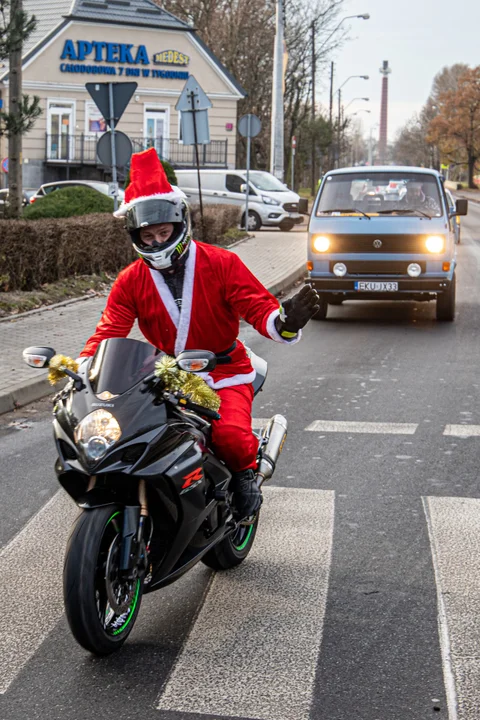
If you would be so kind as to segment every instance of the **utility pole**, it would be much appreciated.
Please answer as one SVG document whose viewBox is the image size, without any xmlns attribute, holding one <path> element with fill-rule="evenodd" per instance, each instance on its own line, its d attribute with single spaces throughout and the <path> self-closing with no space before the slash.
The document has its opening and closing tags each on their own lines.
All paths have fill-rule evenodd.
<svg viewBox="0 0 480 720">
<path fill-rule="evenodd" d="M 23 0 L 11 0 L 10 11 L 14 27 L 13 31 L 15 38 L 9 56 L 9 113 L 13 116 L 20 118 L 20 114 L 22 98 L 22 60 L 21 21 L 23 10 Z M 22 132 L 11 132 L 8 139 L 9 173 L 9 216 L 15 218 L 20 217 L 22 208 Z"/>
<path fill-rule="evenodd" d="M 315 105 L 316 101 L 315 94 L 316 70 L 315 43 L 315 23 L 314 20 L 311 24 L 312 59 L 312 140 L 311 163 L 311 194 L 315 196 L 316 188 L 316 147 L 315 124 L 316 116 Z"/>
<path fill-rule="evenodd" d="M 271 145 L 271 161 L 270 168 L 273 175 L 283 182 L 284 176 L 284 118 L 283 75 L 284 29 L 284 19 L 283 0 L 276 0 L 276 30 L 274 50 L 274 58 L 272 102 Z"/>
<path fill-rule="evenodd" d="M 331 62 L 330 77 L 329 107 L 329 118 L 330 138 L 330 142 L 328 154 L 329 166 L 330 170 L 333 166 L 333 127 L 332 123 L 333 115 L 333 91 L 334 69 L 334 61 Z"/>
</svg>

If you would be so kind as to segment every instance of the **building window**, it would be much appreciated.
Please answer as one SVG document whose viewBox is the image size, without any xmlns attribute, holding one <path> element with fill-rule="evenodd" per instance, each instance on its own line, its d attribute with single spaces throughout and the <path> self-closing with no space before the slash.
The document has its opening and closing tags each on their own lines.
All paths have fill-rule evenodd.
<svg viewBox="0 0 480 720">
<path fill-rule="evenodd" d="M 85 105 L 85 130 L 86 134 L 103 134 L 107 129 L 106 121 L 94 103 L 86 102 Z"/>
<path fill-rule="evenodd" d="M 74 151 L 75 102 L 48 100 L 48 116 L 47 125 L 48 129 L 47 138 L 47 159 L 52 160 L 65 161 L 73 159 Z"/>
<path fill-rule="evenodd" d="M 168 159 L 169 153 L 169 113 L 166 108 L 148 107 L 145 108 L 145 144 L 147 148 L 154 146 L 160 158 L 164 159 Z"/>
</svg>

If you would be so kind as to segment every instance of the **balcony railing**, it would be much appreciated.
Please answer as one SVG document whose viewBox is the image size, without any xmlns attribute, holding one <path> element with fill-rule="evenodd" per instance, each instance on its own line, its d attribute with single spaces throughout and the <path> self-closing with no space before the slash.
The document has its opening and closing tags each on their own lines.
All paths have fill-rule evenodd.
<svg viewBox="0 0 480 720">
<path fill-rule="evenodd" d="M 71 135 L 63 134 L 59 136 L 47 134 L 45 145 L 45 156 L 47 164 L 102 165 L 96 153 L 96 147 L 100 135 Z M 169 162 L 175 167 L 192 167 L 196 166 L 195 150 L 194 146 L 185 146 L 180 140 L 168 139 L 153 140 L 148 138 L 131 137 L 133 152 L 139 152 L 153 146 L 157 151 L 160 158 Z M 227 167 L 228 140 L 213 140 L 207 145 L 199 145 L 199 162 L 202 167 Z"/>
</svg>

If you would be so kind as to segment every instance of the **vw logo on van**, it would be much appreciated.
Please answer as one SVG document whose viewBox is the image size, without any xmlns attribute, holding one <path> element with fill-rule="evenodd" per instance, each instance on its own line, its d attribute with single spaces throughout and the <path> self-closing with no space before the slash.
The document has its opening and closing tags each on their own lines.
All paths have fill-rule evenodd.
<svg viewBox="0 0 480 720">
<path fill-rule="evenodd" d="M 383 243 L 382 242 L 380 239 L 375 239 L 373 242 L 373 246 L 377 249 L 381 248 Z"/>
</svg>

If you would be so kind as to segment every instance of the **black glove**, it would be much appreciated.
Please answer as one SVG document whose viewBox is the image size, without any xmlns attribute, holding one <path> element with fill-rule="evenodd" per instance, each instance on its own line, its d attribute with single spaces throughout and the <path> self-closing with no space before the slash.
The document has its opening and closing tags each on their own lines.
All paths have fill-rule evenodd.
<svg viewBox="0 0 480 720">
<path fill-rule="evenodd" d="M 282 307 L 283 311 L 276 320 L 276 326 L 279 333 L 284 337 L 288 338 L 290 334 L 297 334 L 316 313 L 320 309 L 319 302 L 319 296 L 315 289 L 309 285 L 305 285 L 299 293 L 284 302 Z"/>
</svg>

